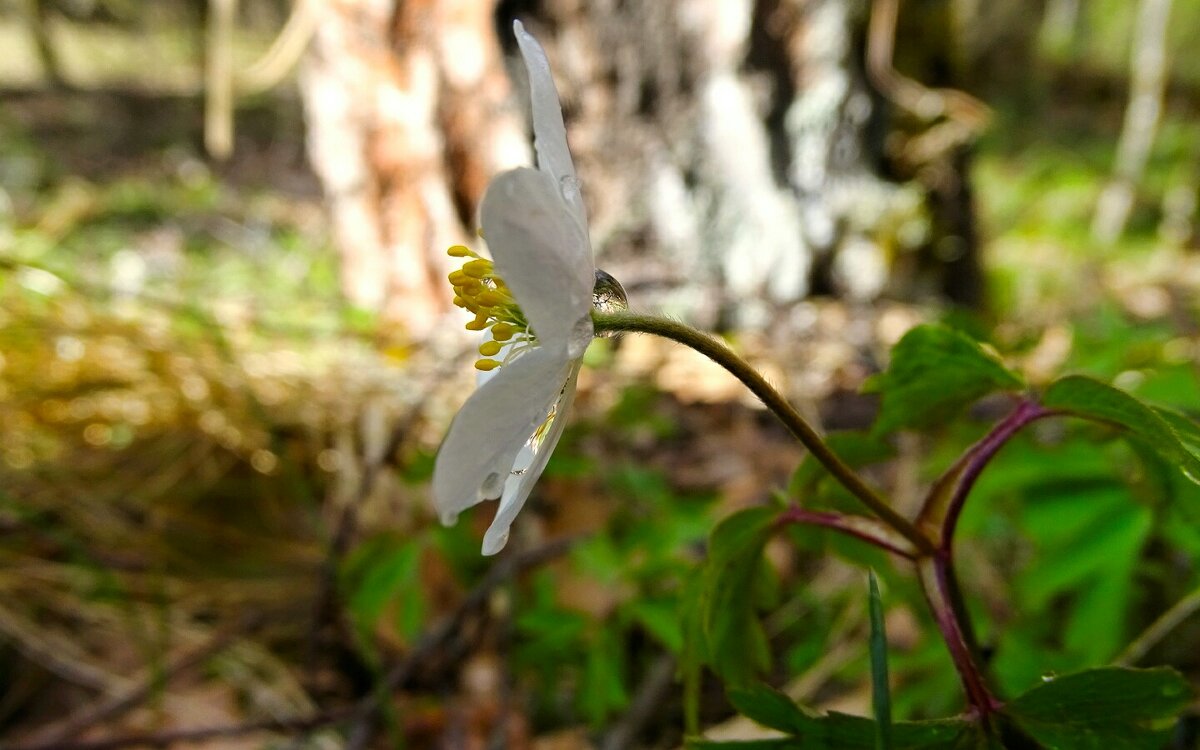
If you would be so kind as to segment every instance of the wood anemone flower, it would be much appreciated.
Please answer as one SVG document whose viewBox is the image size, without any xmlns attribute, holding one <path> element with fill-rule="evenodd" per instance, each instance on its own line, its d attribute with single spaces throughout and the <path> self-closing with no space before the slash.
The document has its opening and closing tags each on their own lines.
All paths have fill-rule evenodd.
<svg viewBox="0 0 1200 750">
<path fill-rule="evenodd" d="M 450 255 L 469 259 L 450 276 L 456 304 L 476 314 L 468 328 L 487 332 L 476 367 L 481 371 L 479 385 L 457 414 L 439 451 L 433 475 L 433 500 L 443 523 L 452 525 L 460 512 L 484 500 L 499 497 L 499 507 L 483 541 L 482 554 L 494 555 L 506 545 L 510 528 L 563 432 L 563 413 L 573 398 L 582 357 L 594 334 L 591 316 L 596 272 L 579 185 L 568 149 L 560 104 L 544 49 L 517 21 L 513 28 L 528 72 L 538 169 L 520 168 L 499 174 L 488 186 L 481 205 L 481 223 L 493 260 L 489 261 L 463 246 L 451 247 Z"/>
</svg>

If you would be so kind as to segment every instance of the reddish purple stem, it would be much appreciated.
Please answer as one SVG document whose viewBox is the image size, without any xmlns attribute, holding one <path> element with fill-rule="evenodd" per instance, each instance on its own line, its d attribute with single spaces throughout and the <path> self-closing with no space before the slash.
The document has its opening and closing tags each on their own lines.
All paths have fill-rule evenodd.
<svg viewBox="0 0 1200 750">
<path fill-rule="evenodd" d="M 959 463 L 965 464 L 948 505 L 942 528 L 941 543 L 942 550 L 950 551 L 957 523 L 967 497 L 986 465 L 1007 441 L 1026 425 L 1038 419 L 1052 415 L 1054 412 L 1033 401 L 1021 400 L 1013 411 L 983 438 L 969 449 Z"/>
<path fill-rule="evenodd" d="M 862 526 L 868 523 L 872 523 L 873 519 L 860 518 L 861 524 L 855 524 L 850 517 L 840 513 L 827 511 L 816 511 L 794 506 L 782 512 L 776 521 L 780 523 L 792 523 L 816 525 L 851 536 L 908 559 L 914 559 L 913 551 L 902 547 L 881 535 L 872 533 Z"/>
</svg>

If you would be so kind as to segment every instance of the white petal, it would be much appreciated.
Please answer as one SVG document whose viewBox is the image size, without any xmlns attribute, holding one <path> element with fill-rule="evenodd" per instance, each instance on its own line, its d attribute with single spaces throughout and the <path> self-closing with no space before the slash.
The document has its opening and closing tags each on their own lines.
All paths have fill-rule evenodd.
<svg viewBox="0 0 1200 750">
<path fill-rule="evenodd" d="M 506 482 L 517 455 L 533 433 L 543 422 L 560 395 L 562 384 L 570 375 L 573 364 L 555 351 L 538 347 L 500 368 L 498 375 L 473 393 L 456 416 L 436 458 L 433 479 L 434 505 L 444 523 L 452 523 L 458 513 L 488 497 L 496 497 Z"/>
<path fill-rule="evenodd" d="M 560 439 L 567 420 L 565 412 L 573 400 L 581 362 L 576 361 L 554 407 L 555 415 L 545 436 L 535 445 L 527 443 L 519 453 L 513 467 L 513 472 L 505 482 L 504 490 L 495 516 L 484 537 L 482 551 L 483 555 L 493 555 L 501 551 L 507 542 L 511 525 L 524 505 L 534 485 L 544 470 L 549 458 Z"/>
<path fill-rule="evenodd" d="M 567 345 L 573 358 L 581 355 L 592 334 L 590 316 L 595 267 L 586 230 L 575 223 L 568 212 L 557 186 L 544 172 L 527 168 L 520 168 L 500 174 L 488 186 L 481 205 L 483 230 L 498 273 L 512 290 L 542 346 L 559 347 Z"/>
<path fill-rule="evenodd" d="M 567 143 L 560 101 L 546 54 L 539 42 L 526 31 L 519 20 L 514 20 L 513 29 L 528 73 L 535 144 L 539 168 L 551 174 L 558 183 L 564 179 L 575 180 L 575 172 Z"/>
</svg>

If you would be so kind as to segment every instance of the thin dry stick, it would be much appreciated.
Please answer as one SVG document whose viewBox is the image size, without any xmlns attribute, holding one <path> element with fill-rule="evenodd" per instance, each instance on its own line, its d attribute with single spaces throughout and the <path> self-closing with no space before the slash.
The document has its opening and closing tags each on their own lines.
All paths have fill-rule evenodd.
<svg viewBox="0 0 1200 750">
<path fill-rule="evenodd" d="M 1172 0 L 1141 0 L 1131 54 L 1131 90 L 1118 147 L 1113 177 L 1098 199 L 1091 229 L 1093 240 L 1108 245 L 1116 241 L 1123 231 L 1132 208 L 1135 189 L 1143 174 L 1153 143 L 1162 111 L 1167 79 L 1166 52 L 1166 38 Z"/>
<path fill-rule="evenodd" d="M 26 739 L 27 747 L 55 746 L 77 736 L 93 726 L 117 718 L 141 704 L 157 690 L 163 689 L 170 681 L 195 668 L 230 645 L 236 638 L 258 627 L 265 618 L 261 615 L 245 619 L 221 629 L 201 647 L 183 655 L 169 665 L 164 672 L 147 675 L 139 684 L 122 693 L 102 700 L 73 714 L 63 721 L 42 728 Z"/>
<path fill-rule="evenodd" d="M 369 734 L 381 701 L 406 682 L 429 660 L 444 649 L 464 626 L 471 615 L 485 606 L 496 589 L 518 573 L 553 560 L 569 551 L 580 538 L 575 536 L 561 538 L 524 553 L 507 558 L 497 563 L 464 599 L 447 620 L 424 636 L 407 656 L 387 673 L 377 689 L 354 704 L 291 718 L 257 720 L 238 724 L 125 735 L 98 740 L 32 745 L 3 745 L 1 750 L 114 750 L 134 746 L 165 747 L 174 744 L 240 736 L 266 731 L 287 732 L 309 731 L 345 722 L 353 722 L 358 730 Z"/>
<path fill-rule="evenodd" d="M 260 93 L 276 86 L 298 63 L 317 28 L 316 0 L 296 0 L 293 9 L 284 26 L 268 50 L 256 61 L 236 76 L 235 83 L 237 92 L 244 95 Z"/>
<path fill-rule="evenodd" d="M 1151 648 L 1156 645 L 1177 626 L 1194 613 L 1200 609 L 1200 587 L 1184 597 L 1158 618 L 1118 656 L 1114 663 L 1121 666 L 1132 666 L 1141 660 Z"/>
<path fill-rule="evenodd" d="M 677 667 L 676 659 L 670 653 L 659 657 L 652 666 L 633 697 L 629 708 L 605 735 L 599 746 L 601 750 L 625 750 L 635 745 L 638 735 L 659 709 L 668 690 L 674 681 Z"/>
<path fill-rule="evenodd" d="M 206 39 L 204 138 L 206 149 L 212 157 L 223 161 L 231 155 L 233 144 L 234 113 L 233 70 L 233 34 L 237 0 L 209 0 L 209 24 Z"/>
</svg>

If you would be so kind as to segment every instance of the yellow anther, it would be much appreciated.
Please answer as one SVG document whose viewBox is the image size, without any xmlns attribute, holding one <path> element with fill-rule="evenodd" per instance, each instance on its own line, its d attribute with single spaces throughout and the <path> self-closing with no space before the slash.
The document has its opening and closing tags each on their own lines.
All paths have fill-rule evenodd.
<svg viewBox="0 0 1200 750">
<path fill-rule="evenodd" d="M 485 312 L 479 312 L 474 320 L 464 325 L 467 330 L 480 331 L 484 330 L 487 326 L 488 316 Z"/>
<path fill-rule="evenodd" d="M 466 299 L 456 294 L 452 301 L 454 305 L 464 308 L 468 308 L 468 303 Z"/>
<path fill-rule="evenodd" d="M 468 262 L 462 267 L 462 271 L 468 276 L 478 279 L 482 279 L 490 275 L 494 265 L 489 261 L 481 259 L 477 259 Z"/>
<path fill-rule="evenodd" d="M 461 286 L 472 278 L 468 276 L 460 269 L 457 270 L 453 271 L 448 275 L 448 279 L 453 286 Z"/>
<path fill-rule="evenodd" d="M 502 365 L 499 361 L 492 359 L 480 359 L 475 362 L 475 369 L 486 372 L 494 369 Z"/>
<path fill-rule="evenodd" d="M 512 298 L 508 295 L 499 292 L 495 290 L 486 289 L 476 295 L 476 298 L 481 305 L 489 307 L 493 307 L 505 305 L 512 302 Z"/>
<path fill-rule="evenodd" d="M 503 345 L 499 342 L 495 341 L 488 341 L 479 345 L 478 349 L 479 353 L 485 357 L 491 357 L 497 355 L 501 350 Z"/>
<path fill-rule="evenodd" d="M 463 293 L 474 295 L 484 290 L 482 282 L 477 279 L 471 278 L 468 277 L 465 282 L 456 286 L 463 291 Z"/>
<path fill-rule="evenodd" d="M 475 253 L 468 248 L 462 245 L 453 245 L 448 248 L 447 253 L 449 256 L 456 257 L 477 257 Z"/>
<path fill-rule="evenodd" d="M 505 342 L 510 340 L 516 331 L 515 327 L 511 324 L 503 322 L 497 322 L 492 328 L 492 335 L 494 340 L 500 342 Z"/>
</svg>

